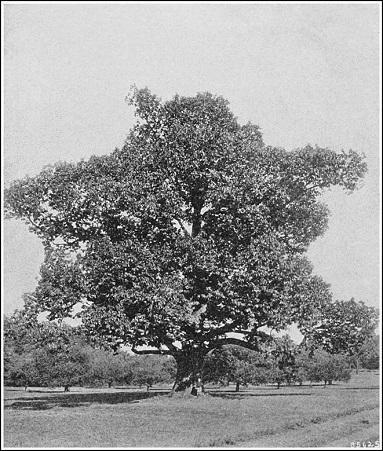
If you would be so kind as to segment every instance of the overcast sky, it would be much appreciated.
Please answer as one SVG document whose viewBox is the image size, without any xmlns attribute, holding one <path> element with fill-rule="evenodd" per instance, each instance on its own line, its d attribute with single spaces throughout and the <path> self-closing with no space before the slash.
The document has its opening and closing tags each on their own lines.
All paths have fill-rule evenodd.
<svg viewBox="0 0 383 451">
<path fill-rule="evenodd" d="M 339 191 L 328 193 L 325 198 L 332 212 L 328 231 L 310 247 L 309 256 L 316 272 L 331 284 L 335 298 L 344 299 L 354 297 L 374 306 L 379 306 L 380 261 L 379 257 L 380 161 L 379 125 L 380 103 L 379 78 L 380 6 L 376 4 L 192 4 L 86 4 L 7 4 L 4 13 L 4 172 L 5 186 L 13 180 L 38 173 L 44 165 L 60 160 L 77 161 L 93 154 L 102 155 L 121 145 L 133 121 L 133 110 L 123 101 L 131 85 L 146 86 L 165 100 L 176 94 L 193 95 L 202 90 L 225 96 L 241 123 L 251 121 L 261 126 L 266 144 L 292 149 L 309 143 L 329 147 L 337 151 L 352 149 L 366 154 L 369 170 L 362 189 L 349 196 Z M 4 297 L 4 309 L 7 314 L 22 306 L 21 294 L 33 290 L 43 257 L 42 246 L 23 224 L 12 220 L 4 223 Z"/>
</svg>

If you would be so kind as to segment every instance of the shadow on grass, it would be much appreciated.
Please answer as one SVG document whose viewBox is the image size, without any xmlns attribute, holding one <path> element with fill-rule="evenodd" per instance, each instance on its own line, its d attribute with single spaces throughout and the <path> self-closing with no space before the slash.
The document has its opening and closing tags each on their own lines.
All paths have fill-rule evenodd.
<svg viewBox="0 0 383 451">
<path fill-rule="evenodd" d="M 285 393 L 281 392 L 267 393 L 262 393 L 240 392 L 214 391 L 209 391 L 208 393 L 210 396 L 217 397 L 232 399 L 234 398 L 239 399 L 250 397 L 262 397 L 283 396 L 311 396 L 313 393 Z"/>
<path fill-rule="evenodd" d="M 66 393 L 59 396 L 44 396 L 32 399 L 29 397 L 25 397 L 15 398 L 11 404 L 4 406 L 5 409 L 18 410 L 44 410 L 51 409 L 55 407 L 78 407 L 82 406 L 87 407 L 93 403 L 106 404 L 133 403 L 137 403 L 141 400 L 150 398 L 155 396 L 167 394 L 169 391 L 153 391 L 149 392 L 111 393 Z"/>
<path fill-rule="evenodd" d="M 379 390 L 380 387 L 378 386 L 364 387 L 352 386 L 350 387 L 339 387 L 338 390 Z"/>
<path fill-rule="evenodd" d="M 28 393 L 63 393 L 63 390 L 37 390 L 29 389 L 25 392 Z M 24 399 L 23 397 L 22 399 Z M 26 397 L 25 399 L 27 399 Z"/>
</svg>

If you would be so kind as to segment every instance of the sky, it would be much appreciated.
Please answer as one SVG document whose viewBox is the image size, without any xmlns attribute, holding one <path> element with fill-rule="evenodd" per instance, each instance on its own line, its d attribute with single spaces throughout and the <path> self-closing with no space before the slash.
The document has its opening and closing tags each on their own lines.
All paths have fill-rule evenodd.
<svg viewBox="0 0 383 451">
<path fill-rule="evenodd" d="M 78 161 L 89 156 L 106 154 L 121 146 L 134 120 L 133 111 L 124 100 L 132 84 L 148 88 L 166 101 L 176 94 L 189 95 L 209 91 L 227 98 L 240 123 L 253 122 L 261 127 L 266 144 L 292 149 L 311 143 L 338 151 L 351 149 L 364 153 L 369 168 L 361 189 L 351 195 L 335 189 L 323 196 L 331 211 L 328 232 L 309 247 L 308 255 L 314 266 L 314 271 L 330 283 L 335 299 L 356 298 L 374 306 L 380 305 L 380 164 L 380 27 L 381 7 L 378 3 L 342 4 L 131 4 L 65 4 L 4 4 L 3 121 L 3 183 L 6 188 L 11 181 L 38 173 L 45 165 L 60 161 Z M 22 306 L 22 294 L 34 290 L 43 258 L 42 245 L 19 220 L 3 220 L 3 311 L 7 314 Z"/>
</svg>

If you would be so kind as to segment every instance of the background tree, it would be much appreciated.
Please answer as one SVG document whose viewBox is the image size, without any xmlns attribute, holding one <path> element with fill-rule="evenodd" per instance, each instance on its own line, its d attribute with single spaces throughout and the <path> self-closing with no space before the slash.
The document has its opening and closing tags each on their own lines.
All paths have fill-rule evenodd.
<svg viewBox="0 0 383 451">
<path fill-rule="evenodd" d="M 274 360 L 273 366 L 277 367 L 279 371 L 273 370 L 274 378 L 276 382 L 280 384 L 285 381 L 290 385 L 295 378 L 297 369 L 296 364 L 296 356 L 298 349 L 293 340 L 286 334 L 281 337 L 275 337 L 271 344 L 270 354 Z"/>
<path fill-rule="evenodd" d="M 41 379 L 39 369 L 36 364 L 35 358 L 32 352 L 22 354 L 12 353 L 10 361 L 4 360 L 4 384 L 10 386 L 24 386 L 26 391 L 29 386 L 39 386 Z M 7 351 L 5 351 L 5 355 L 7 355 Z"/>
<path fill-rule="evenodd" d="M 130 365 L 128 357 L 123 352 L 116 355 L 109 351 L 102 349 L 91 349 L 89 356 L 89 372 L 86 374 L 85 379 L 88 383 L 99 385 L 108 384 L 109 388 L 116 382 L 122 382 L 130 369 Z"/>
<path fill-rule="evenodd" d="M 161 383 L 170 383 L 174 375 L 173 369 L 167 358 L 163 356 L 153 356 L 147 355 L 145 356 L 139 356 L 135 358 L 131 358 L 131 366 L 132 376 L 131 383 L 141 386 L 141 385 L 145 385 L 148 391 L 154 384 Z"/>
<path fill-rule="evenodd" d="M 295 367 L 296 367 L 294 380 L 300 385 L 305 381 L 309 380 L 309 373 L 308 369 L 311 363 L 313 357 L 313 353 L 306 349 L 302 348 L 298 346 L 298 351 L 295 357 Z"/>
<path fill-rule="evenodd" d="M 311 328 L 306 336 L 314 346 L 322 347 L 327 351 L 334 354 L 344 353 L 350 356 L 355 361 L 357 373 L 358 372 L 360 356 L 366 342 L 367 344 L 375 334 L 375 330 L 378 324 L 379 314 L 376 308 L 367 306 L 361 301 L 357 302 L 353 298 L 348 301 L 336 301 L 328 304 L 323 307 L 319 321 L 315 326 Z"/>
<path fill-rule="evenodd" d="M 362 367 L 368 369 L 379 369 L 380 365 L 380 348 L 379 350 L 380 339 L 378 335 L 372 335 L 367 337 L 365 341 L 360 349 L 359 356 L 360 362 Z"/>
<path fill-rule="evenodd" d="M 265 354 L 236 346 L 227 346 L 216 350 L 207 357 L 204 367 L 203 374 L 203 382 L 218 382 L 228 384 L 233 381 L 236 385 L 236 391 L 240 391 L 240 386 L 250 384 L 259 385 L 267 382 L 267 369 L 268 365 Z"/>
<path fill-rule="evenodd" d="M 90 366 L 89 350 L 84 347 L 83 343 L 72 343 L 64 348 L 59 346 L 36 350 L 34 353 L 34 359 L 38 372 L 40 386 L 63 386 L 65 391 L 69 391 L 70 387 L 74 385 L 81 385 L 89 372 Z"/>
<path fill-rule="evenodd" d="M 348 381 L 351 376 L 351 372 L 348 366 L 347 358 L 343 355 L 339 354 L 330 354 L 323 350 L 316 350 L 313 357 L 306 361 L 307 366 L 306 369 L 308 379 L 313 382 L 317 382 L 324 381 L 325 386 L 327 383 L 331 385 L 333 381 Z"/>
<path fill-rule="evenodd" d="M 14 182 L 5 193 L 5 206 L 8 217 L 20 218 L 41 238 L 45 248 L 45 259 L 34 296 L 40 308 L 49 312 L 49 319 L 72 315 L 74 306 L 81 306 L 79 316 L 91 335 L 102 333 L 104 341 L 112 346 L 128 343 L 136 353 L 172 354 L 177 363 L 176 389 L 181 390 L 190 385 L 200 374 L 204 359 L 209 352 L 224 345 L 233 344 L 257 350 L 264 337 L 263 327 L 280 330 L 295 322 L 302 328 L 331 297 L 327 285 L 312 273 L 312 267 L 304 255 L 310 243 L 325 232 L 329 210 L 319 199 L 322 191 L 336 185 L 352 192 L 367 169 L 362 157 L 353 151 L 336 153 L 326 148 L 307 146 L 290 152 L 265 145 L 258 127 L 252 124 L 240 125 L 222 97 L 201 93 L 193 97 L 176 97 L 164 103 L 148 90 L 134 88 L 129 96 L 139 120 L 130 132 L 123 147 L 108 155 L 74 163 L 59 163 L 43 170 L 39 175 Z M 230 337 L 229 332 L 238 333 L 237 338 Z"/>
<path fill-rule="evenodd" d="M 279 368 L 279 365 L 275 362 L 274 361 L 269 369 L 267 377 L 268 381 L 268 382 L 277 384 L 277 388 L 279 389 L 282 383 L 284 383 L 286 379 L 285 378 L 285 372 Z"/>
<path fill-rule="evenodd" d="M 4 363 L 5 367 L 5 382 L 14 385 L 63 386 L 68 390 L 70 386 L 79 382 L 89 372 L 89 356 L 90 348 L 79 329 L 63 324 L 45 321 L 38 321 L 37 312 L 27 303 L 25 309 L 16 311 L 11 317 L 6 317 L 4 321 L 4 350 L 7 357 Z"/>
</svg>

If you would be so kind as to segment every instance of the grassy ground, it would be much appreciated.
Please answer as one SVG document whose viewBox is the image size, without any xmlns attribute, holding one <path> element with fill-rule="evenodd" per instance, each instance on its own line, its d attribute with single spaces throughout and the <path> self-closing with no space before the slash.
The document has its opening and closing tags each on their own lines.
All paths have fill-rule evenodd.
<svg viewBox="0 0 383 451">
<path fill-rule="evenodd" d="M 360 440 L 378 439 L 376 426 L 379 422 L 379 375 L 375 372 L 363 372 L 348 382 L 326 387 L 321 386 L 267 387 L 253 387 L 236 394 L 232 388 L 223 390 L 211 389 L 205 397 L 168 397 L 166 390 L 152 390 L 148 395 L 145 391 L 119 388 L 105 389 L 74 389 L 69 393 L 64 393 L 60 390 L 30 389 L 27 393 L 22 389 L 6 389 L 4 415 L 4 447 L 207 447 L 302 446 L 328 446 L 343 440 L 341 446 L 349 446 L 355 435 L 360 436 Z"/>
</svg>

